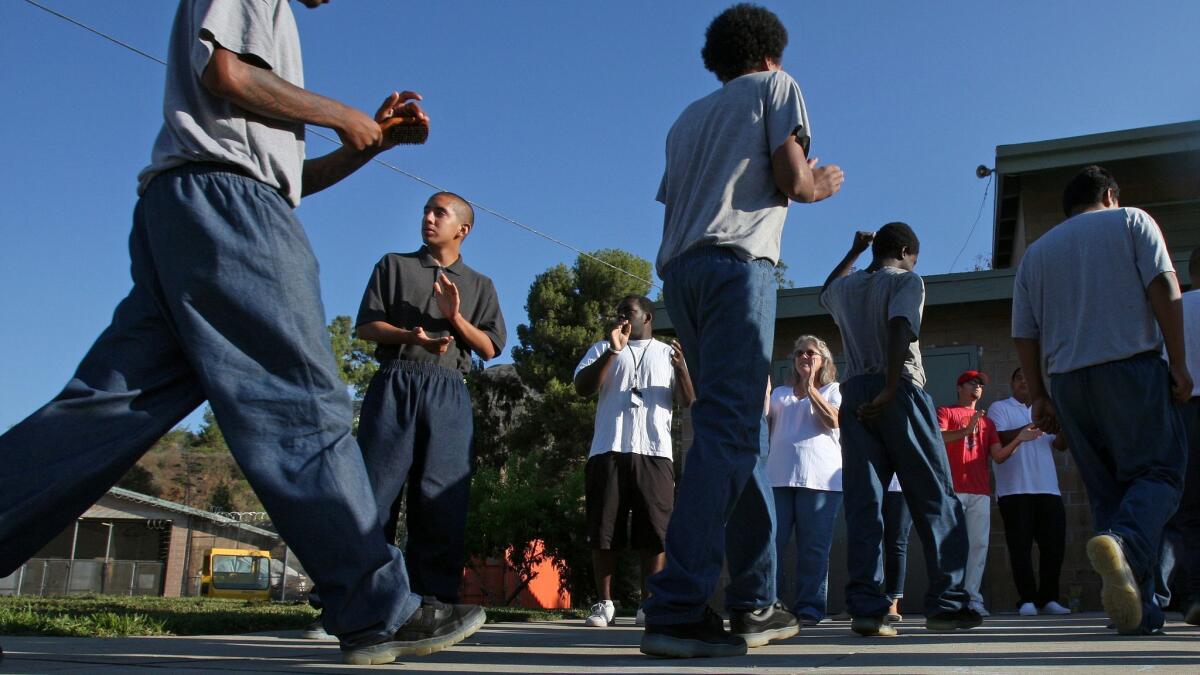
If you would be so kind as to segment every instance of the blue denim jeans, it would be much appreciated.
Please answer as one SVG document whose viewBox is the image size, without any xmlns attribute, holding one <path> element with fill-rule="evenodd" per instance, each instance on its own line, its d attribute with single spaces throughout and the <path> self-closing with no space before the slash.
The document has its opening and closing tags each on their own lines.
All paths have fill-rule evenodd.
<svg viewBox="0 0 1200 675">
<path fill-rule="evenodd" d="M 647 582 L 650 596 L 643 605 L 648 624 L 675 624 L 699 621 L 727 561 L 730 580 L 725 592 L 728 609 L 756 609 L 776 602 L 775 512 L 765 469 L 768 448 L 764 404 L 773 338 L 776 298 L 772 264 L 766 260 L 744 261 L 727 249 L 704 246 L 681 255 L 668 266 L 663 277 L 667 309 L 684 350 L 697 398 L 690 409 L 695 437 L 686 458 L 665 542 L 666 568 Z"/>
<path fill-rule="evenodd" d="M 776 541 L 777 560 L 783 561 L 784 553 L 794 531 L 796 539 L 796 595 L 789 604 L 792 613 L 798 617 L 819 621 L 826 617 L 829 558 L 835 526 L 843 499 L 841 492 L 811 489 L 802 487 L 773 487 L 773 493 L 777 520 Z M 778 586 L 782 587 L 782 569 L 780 569 Z"/>
<path fill-rule="evenodd" d="M 324 321 L 316 262 L 303 229 L 287 202 L 269 186 L 239 175 L 193 164 L 155 177 L 136 206 L 130 244 L 133 287 L 59 396 L 0 437 L 0 576 L 9 574 L 101 497 L 166 432 L 207 398 L 234 456 L 277 527 L 322 590 L 328 631 L 353 641 L 392 633 L 416 610 L 420 598 L 410 593 L 401 552 L 381 541 L 373 496 L 359 449 L 350 433 L 351 403 L 337 372 Z"/>
<path fill-rule="evenodd" d="M 1154 598 L 1162 532 L 1179 505 L 1188 451 L 1180 405 L 1171 401 L 1167 365 L 1156 353 L 1148 353 L 1051 376 L 1051 396 L 1089 496 L 1095 532 L 1117 536 L 1141 589 L 1144 607 L 1142 627 L 1152 629 L 1163 625 L 1163 614 Z"/>
<path fill-rule="evenodd" d="M 405 557 L 413 593 L 435 597 L 444 602 L 457 603 L 465 558 L 465 529 L 469 504 L 473 421 L 470 399 L 462 373 L 433 364 L 394 360 L 383 363 L 369 385 L 361 410 L 358 436 L 386 542 L 395 541 L 401 495 L 406 494 L 406 533 Z"/>
<path fill-rule="evenodd" d="M 925 554 L 929 586 L 924 602 L 926 616 L 960 610 L 969 600 L 962 586 L 968 543 L 962 506 L 953 490 L 946 453 L 937 422 L 934 405 L 926 391 L 903 378 L 891 403 L 878 418 L 864 424 L 857 417 L 856 408 L 871 401 L 884 388 L 885 376 L 878 374 L 855 376 L 841 385 L 843 400 L 839 416 L 843 462 L 843 490 L 847 521 L 849 578 L 846 590 L 847 611 L 854 616 L 882 617 L 886 614 L 891 602 L 884 591 L 883 556 L 884 525 L 881 505 L 893 474 L 898 476 Z"/>
<path fill-rule="evenodd" d="M 1156 598 L 1160 607 L 1166 607 L 1170 601 L 1172 587 L 1182 593 L 1178 606 L 1185 613 L 1192 602 L 1200 602 L 1200 397 L 1193 397 L 1182 408 L 1184 425 L 1188 446 L 1188 454 L 1183 491 L 1178 509 L 1164 530 L 1160 550 L 1159 575 L 1156 584 Z"/>
<path fill-rule="evenodd" d="M 884 592 L 891 601 L 903 597 L 906 580 L 907 566 L 907 549 L 913 521 L 902 492 L 887 491 L 884 497 L 882 511 L 884 522 Z"/>
</svg>

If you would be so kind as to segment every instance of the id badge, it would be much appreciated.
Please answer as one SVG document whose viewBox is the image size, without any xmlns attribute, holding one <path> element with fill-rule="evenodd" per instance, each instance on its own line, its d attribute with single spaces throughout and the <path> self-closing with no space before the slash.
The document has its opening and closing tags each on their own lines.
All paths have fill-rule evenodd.
<svg viewBox="0 0 1200 675">
<path fill-rule="evenodd" d="M 634 408 L 640 408 L 644 405 L 643 396 L 640 390 L 636 387 L 630 390 L 630 396 L 631 406 Z"/>
</svg>

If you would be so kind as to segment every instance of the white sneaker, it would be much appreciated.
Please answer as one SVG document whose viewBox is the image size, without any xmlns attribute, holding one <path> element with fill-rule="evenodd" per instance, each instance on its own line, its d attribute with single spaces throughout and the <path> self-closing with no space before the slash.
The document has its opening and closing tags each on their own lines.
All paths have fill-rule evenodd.
<svg viewBox="0 0 1200 675">
<path fill-rule="evenodd" d="M 592 606 L 589 615 L 585 621 L 585 625 L 591 627 L 606 627 L 612 623 L 615 612 L 615 607 L 612 601 L 600 601 Z"/>
<path fill-rule="evenodd" d="M 643 611 L 640 607 L 637 611 L 635 619 L 635 626 L 645 626 L 645 616 Z"/>
<path fill-rule="evenodd" d="M 1032 602 L 1027 602 L 1020 605 L 1017 613 L 1021 616 L 1034 616 L 1038 614 L 1038 610 Z"/>
<path fill-rule="evenodd" d="M 973 610 L 978 613 L 982 617 L 989 617 L 990 613 L 983 604 L 982 602 L 974 601 L 969 602 L 969 608 Z"/>
<path fill-rule="evenodd" d="M 1061 605 L 1055 601 L 1050 601 L 1039 610 L 1039 614 L 1052 615 L 1064 615 L 1071 614 L 1071 610 Z"/>
</svg>

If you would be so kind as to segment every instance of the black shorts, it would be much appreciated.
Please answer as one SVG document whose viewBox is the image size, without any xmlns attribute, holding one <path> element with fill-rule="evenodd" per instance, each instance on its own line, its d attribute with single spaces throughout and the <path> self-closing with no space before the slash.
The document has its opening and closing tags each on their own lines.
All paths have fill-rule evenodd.
<svg viewBox="0 0 1200 675">
<path fill-rule="evenodd" d="M 668 522 L 673 508 L 675 487 L 673 462 L 669 458 L 630 453 L 609 452 L 589 458 L 585 467 L 585 492 L 588 542 L 593 549 L 619 549 L 629 547 L 644 551 L 662 552 Z"/>
</svg>

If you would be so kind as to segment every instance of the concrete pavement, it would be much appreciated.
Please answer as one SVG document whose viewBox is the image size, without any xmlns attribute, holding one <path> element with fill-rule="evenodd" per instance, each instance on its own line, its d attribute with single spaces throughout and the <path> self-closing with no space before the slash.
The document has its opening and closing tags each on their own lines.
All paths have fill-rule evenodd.
<svg viewBox="0 0 1200 675">
<path fill-rule="evenodd" d="M 813 669 L 847 673 L 938 672 L 1046 672 L 1124 673 L 1134 669 L 1159 673 L 1200 673 L 1200 628 L 1172 620 L 1163 637 L 1124 638 L 1105 628 L 1102 614 L 1061 617 L 994 616 L 978 629 L 951 635 L 926 633 L 918 616 L 899 625 L 901 637 L 864 639 L 849 633 L 848 622 L 828 622 L 804 629 L 797 638 L 753 650 L 745 657 L 721 659 L 663 660 L 646 658 L 636 650 L 641 633 L 628 618 L 609 628 L 585 628 L 578 622 L 489 624 L 460 646 L 428 657 L 407 659 L 390 666 L 359 668 L 341 665 L 336 644 L 298 640 L 296 631 L 235 636 L 119 638 L 107 639 L 0 636 L 7 657 L 0 664 L 0 673 L 79 673 L 174 672 L 337 673 L 360 670 L 418 673 L 472 672 L 483 673 L 787 673 Z"/>
</svg>

